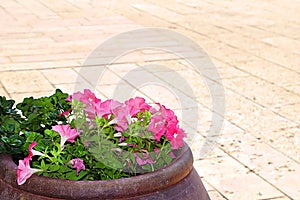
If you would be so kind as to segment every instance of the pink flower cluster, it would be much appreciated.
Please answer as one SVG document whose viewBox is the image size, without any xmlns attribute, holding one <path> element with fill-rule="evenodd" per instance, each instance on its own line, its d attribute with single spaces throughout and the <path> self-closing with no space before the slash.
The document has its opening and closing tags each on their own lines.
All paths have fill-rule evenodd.
<svg viewBox="0 0 300 200">
<path fill-rule="evenodd" d="M 70 162 L 76 170 L 76 176 L 78 176 L 78 174 L 80 171 L 81 170 L 85 170 L 85 166 L 82 159 L 76 158 L 74 160 L 73 158 Z"/>
<path fill-rule="evenodd" d="M 66 141 L 73 143 L 77 136 L 78 138 L 79 134 L 76 129 L 71 129 L 70 125 L 68 124 L 64 125 L 57 125 L 52 127 L 52 130 L 58 132 L 60 134 L 61 138 L 61 140 L 60 145 L 63 150 L 64 146 L 64 145 Z"/>
<path fill-rule="evenodd" d="M 132 120 L 138 113 L 146 110 L 150 111 L 152 115 L 148 130 L 153 133 L 156 140 L 160 142 L 160 138 L 164 135 L 170 142 L 173 149 L 178 149 L 184 145 L 183 138 L 187 136 L 184 131 L 179 127 L 177 118 L 172 110 L 168 109 L 163 105 L 157 104 L 160 108 L 158 110 L 152 107 L 146 103 L 144 98 L 138 97 L 132 98 L 128 100 L 124 103 L 110 99 L 103 102 L 99 99 L 89 90 L 85 88 L 84 93 L 78 92 L 68 97 L 68 100 L 71 101 L 75 99 L 85 104 L 85 109 L 87 116 L 91 119 L 95 118 L 95 116 L 108 118 L 108 116 L 113 115 L 114 119 L 109 124 L 115 124 L 115 129 L 120 132 L 125 131 L 128 127 Z"/>
<path fill-rule="evenodd" d="M 36 173 L 43 170 L 32 168 L 30 166 L 30 161 L 31 161 L 33 156 L 38 155 L 43 156 L 41 155 L 45 155 L 44 154 L 35 150 L 32 148 L 36 146 L 36 142 L 35 141 L 31 143 L 28 149 L 29 151 L 29 155 L 25 158 L 23 160 L 19 160 L 18 170 L 17 171 L 17 181 L 18 185 L 20 185 L 24 184 L 27 179 L 32 176 L 32 174 Z"/>
<path fill-rule="evenodd" d="M 109 124 L 115 124 L 115 129 L 121 132 L 126 130 L 131 122 L 131 118 L 136 116 L 137 113 L 145 111 L 150 109 L 150 106 L 146 103 L 144 99 L 140 97 L 132 98 L 126 101 L 124 104 L 120 102 L 115 100 L 109 99 L 103 102 L 99 99 L 89 90 L 85 88 L 84 93 L 78 92 L 73 94 L 69 96 L 67 100 L 71 101 L 74 99 L 81 102 L 85 104 L 85 111 L 89 119 L 93 119 L 97 116 L 107 118 L 113 114 L 114 118 Z"/>
<path fill-rule="evenodd" d="M 44 154 L 40 152 L 33 149 L 37 144 L 36 141 L 35 141 L 30 144 L 28 149 L 29 151 L 29 155 L 25 158 L 23 160 L 19 160 L 19 163 L 17 173 L 17 181 L 18 185 L 21 185 L 25 183 L 27 179 L 31 177 L 32 175 L 33 174 L 43 170 L 39 169 L 31 168 L 30 166 L 30 162 L 32 159 L 32 157 L 37 155 L 40 156 L 44 156 Z M 65 142 L 74 142 L 74 141 L 79 134 L 76 130 L 77 129 L 71 129 L 70 125 L 68 124 L 66 125 L 57 125 L 52 127 L 52 130 L 57 132 L 60 134 L 61 138 L 61 142 L 60 144 L 62 149 L 63 149 Z M 82 160 L 78 158 L 76 158 L 70 161 L 73 166 L 73 168 L 76 168 L 76 175 L 78 176 L 79 171 L 81 170 L 85 170 L 85 167 Z"/>
<path fill-rule="evenodd" d="M 184 146 L 183 138 L 187 136 L 186 135 L 184 131 L 179 127 L 178 123 L 179 123 L 177 118 L 173 111 L 158 103 L 159 109 L 151 108 L 150 112 L 152 113 L 151 121 L 148 127 L 148 130 L 153 133 L 156 140 L 159 141 L 163 135 L 170 141 L 172 148 L 173 149 L 177 149 L 183 146 Z"/>
</svg>

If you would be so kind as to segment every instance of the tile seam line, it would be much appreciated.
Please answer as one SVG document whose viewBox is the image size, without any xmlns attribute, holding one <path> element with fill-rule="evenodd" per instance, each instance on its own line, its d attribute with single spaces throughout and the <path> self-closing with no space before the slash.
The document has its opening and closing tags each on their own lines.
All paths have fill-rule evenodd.
<svg viewBox="0 0 300 200">
<path fill-rule="evenodd" d="M 238 66 L 234 64 L 230 64 L 229 62 L 222 60 L 221 59 L 214 56 L 211 57 L 219 61 L 220 62 L 222 62 L 234 68 L 251 76 L 264 81 L 270 84 L 274 85 L 278 87 L 280 87 L 280 88 L 295 94 L 297 95 L 299 94 L 295 93 L 292 91 L 288 89 L 287 89 L 281 85 L 279 85 L 268 80 L 264 78 L 262 78 L 259 76 L 257 76 L 257 75 L 247 71 L 243 69 L 238 67 Z M 280 65 L 277 66 L 281 67 Z M 293 70 L 288 70 L 291 71 Z"/>
<path fill-rule="evenodd" d="M 232 92 L 250 101 L 256 105 L 272 112 L 272 113 L 280 116 L 287 120 L 297 123 L 298 123 L 298 122 L 288 118 L 279 113 L 275 112 L 274 110 L 270 109 L 264 105 L 263 105 L 258 102 L 257 102 L 250 98 L 241 94 L 238 92 L 228 87 L 226 87 L 222 84 L 225 90 L 225 88 L 226 88 Z M 206 78 L 207 78 L 214 82 L 218 84 L 220 84 L 219 81 L 217 81 L 206 76 Z M 189 95 L 184 92 L 185 91 L 179 90 L 188 96 L 189 97 L 190 97 Z M 160 77 L 152 73 L 155 76 L 159 79 L 160 79 Z M 168 85 L 173 86 L 168 83 L 167 83 Z M 208 107 L 204 105 L 204 107 L 208 108 Z M 221 116 L 218 112 L 217 114 L 220 116 Z M 278 85 L 277 87 L 279 87 Z"/>
<path fill-rule="evenodd" d="M 279 33 L 266 30 L 262 29 L 258 29 L 257 27 L 253 26 L 251 26 L 253 28 L 258 30 L 262 30 L 267 32 L 269 33 L 278 34 L 278 35 L 286 37 L 290 39 L 295 40 L 294 38 L 291 38 L 286 35 Z M 274 47 L 277 47 L 275 46 L 270 44 L 256 39 L 257 38 L 250 37 L 247 35 L 241 33 L 243 36 L 248 37 L 252 39 L 256 40 L 260 42 L 262 42 L 267 45 Z M 214 24 L 212 25 L 219 28 L 220 28 L 227 31 L 232 32 L 231 30 L 221 26 Z M 168 7 L 164 8 L 170 11 L 179 14 L 175 11 L 177 10 L 173 10 Z M 226 7 L 222 6 L 223 8 L 227 9 Z M 184 4 L 181 5 L 185 5 L 183 6 L 188 7 Z M 161 6 L 157 4 L 156 4 L 154 5 Z M 297 23 L 294 24 L 297 25 Z M 151 3 L 153 3 L 152 1 Z M 251 25 L 247 25 L 249 26 Z"/>
<path fill-rule="evenodd" d="M 221 150 L 226 154 L 237 162 L 245 168 L 249 170 L 249 172 L 253 173 L 264 181 L 277 190 L 287 197 L 291 200 L 293 200 L 293 198 L 289 195 L 273 184 L 271 183 L 266 179 L 257 173 L 256 170 L 253 170 L 249 168 L 249 167 L 239 160 L 227 152 L 221 147 L 218 145 L 220 149 Z"/>
<path fill-rule="evenodd" d="M 58 13 L 58 12 L 54 10 L 42 1 L 41 0 L 37 0 L 38 2 L 48 9 L 54 13 L 55 13 L 55 14 L 59 19 L 63 19 L 62 18 Z"/>
<path fill-rule="evenodd" d="M 262 11 L 269 13 L 268 14 L 272 13 L 273 14 L 274 13 L 273 10 L 268 9 L 264 8 Z M 289 20 L 288 19 L 286 20 L 296 25 L 299 23 L 297 21 Z M 215 6 L 215 4 L 207 1 L 205 1 L 206 3 L 211 5 Z M 229 6 L 222 6 L 222 8 L 227 9 L 229 9 L 227 7 Z M 248 9 L 253 9 L 253 7 L 248 7 Z M 277 12 L 276 14 L 278 15 L 280 13 Z"/>
<path fill-rule="evenodd" d="M 0 79 L 0 84 L 1 84 L 4 91 L 5 91 L 9 98 L 11 98 L 11 95 L 10 94 L 3 83 L 2 82 Z"/>
<path fill-rule="evenodd" d="M 224 194 L 218 189 L 208 181 L 204 178 L 206 182 L 210 185 L 211 188 L 212 186 L 213 190 L 211 191 L 216 191 L 218 194 L 222 196 L 222 198 L 224 198 L 226 200 L 231 200 L 224 195 L 226 194 Z"/>
<path fill-rule="evenodd" d="M 33 71 L 37 70 L 35 71 L 50 70 L 61 69 L 66 68 L 81 67 L 79 66 L 63 66 L 61 67 L 54 67 L 40 68 L 36 68 L 20 69 L 15 69 L 1 70 L 0 68 L 0 73 L 5 72 L 24 72 Z"/>
<path fill-rule="evenodd" d="M 299 74 L 300 74 L 300 72 L 297 71 L 293 69 L 286 67 L 281 64 L 277 63 L 274 63 L 274 62 L 262 57 L 260 57 L 250 52 L 243 49 L 237 48 L 237 47 L 227 43 L 223 42 L 224 41 L 214 39 L 206 35 L 194 30 L 189 27 L 181 25 L 175 22 L 172 22 L 163 18 L 159 17 L 155 15 L 151 15 L 151 13 L 147 13 L 149 14 L 153 17 L 163 21 L 172 25 L 178 26 L 192 32 L 203 36 L 207 38 L 224 44 L 235 49 L 245 52 L 253 56 L 261 59 L 271 63 L 274 64 L 278 65 L 284 68 L 295 72 Z M 143 12 L 143 10 L 137 8 L 133 8 L 135 9 Z M 214 24 L 213 26 L 215 26 Z M 231 30 L 230 32 L 232 32 Z"/>
</svg>

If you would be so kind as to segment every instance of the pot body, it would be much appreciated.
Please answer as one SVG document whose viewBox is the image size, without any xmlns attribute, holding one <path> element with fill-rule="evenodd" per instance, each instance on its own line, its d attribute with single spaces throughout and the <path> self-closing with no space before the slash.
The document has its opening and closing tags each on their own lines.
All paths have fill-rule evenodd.
<svg viewBox="0 0 300 200">
<path fill-rule="evenodd" d="M 4 154 L 0 155 L 0 194 L 1 200 L 43 200 L 66 199 L 83 199 L 91 200 L 102 199 L 100 200 L 108 199 L 121 200 L 119 199 L 138 200 L 209 200 L 208 194 L 203 185 L 199 176 L 193 166 L 193 159 L 191 151 L 186 145 L 179 156 L 168 166 L 154 172 L 128 178 L 104 181 L 75 181 L 56 179 L 34 175 L 28 179 L 24 185 L 17 185 L 17 166 L 9 155 Z"/>
</svg>

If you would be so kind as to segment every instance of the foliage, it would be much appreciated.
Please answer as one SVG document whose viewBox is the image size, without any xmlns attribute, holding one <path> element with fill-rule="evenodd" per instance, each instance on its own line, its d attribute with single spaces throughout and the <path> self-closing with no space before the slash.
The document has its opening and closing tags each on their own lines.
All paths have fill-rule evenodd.
<svg viewBox="0 0 300 200">
<path fill-rule="evenodd" d="M 179 127 L 177 118 L 173 111 L 158 103 L 152 106 L 146 103 L 142 97 L 131 98 L 123 103 L 110 99 L 103 101 L 99 99 L 89 90 L 84 90 L 84 93 L 79 92 L 69 95 L 57 89 L 54 95 L 35 99 L 31 97 L 25 99 L 14 107 L 14 100 L 8 100 L 4 97 L 0 97 L 0 130 L 1 142 L 0 153 L 9 153 L 16 159 L 25 158 L 19 161 L 18 170 L 18 184 L 23 184 L 33 173 L 54 178 L 73 180 L 108 180 L 128 177 L 150 172 L 162 168 L 171 163 L 175 156 L 174 152 L 184 145 L 183 139 L 185 135 L 184 131 Z"/>
<path fill-rule="evenodd" d="M 59 117 L 58 115 L 63 111 L 65 111 L 71 108 L 70 103 L 65 101 L 68 96 L 68 94 L 62 92 L 61 90 L 57 89 L 54 94 L 48 97 L 44 97 L 36 99 L 32 97 L 26 98 L 20 103 L 16 105 L 16 109 L 14 106 L 15 102 L 14 100 L 8 100 L 3 96 L 0 97 L 0 138 L 1 136 L 0 145 L 0 153 L 8 153 L 17 158 L 24 155 L 24 153 L 28 150 L 24 149 L 24 145 L 28 132 L 34 132 L 39 133 L 43 135 L 45 129 L 51 129 L 52 126 L 57 124 L 58 121 L 66 122 L 66 120 L 63 116 Z M 25 135 L 22 133 L 26 133 Z"/>
</svg>

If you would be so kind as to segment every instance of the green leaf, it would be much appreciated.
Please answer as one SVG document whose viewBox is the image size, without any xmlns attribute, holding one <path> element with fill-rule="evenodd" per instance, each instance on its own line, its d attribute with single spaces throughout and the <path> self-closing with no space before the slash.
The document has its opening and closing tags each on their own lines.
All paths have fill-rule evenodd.
<svg viewBox="0 0 300 200">
<path fill-rule="evenodd" d="M 47 129 L 44 131 L 45 135 L 46 136 L 50 136 L 48 137 L 52 138 L 59 135 L 58 133 L 52 130 Z"/>
<path fill-rule="evenodd" d="M 59 167 L 61 166 L 57 165 L 53 164 L 55 165 L 50 165 L 48 168 L 49 171 L 54 172 L 59 170 L 61 168 Z"/>
<path fill-rule="evenodd" d="M 105 169 L 106 166 L 101 162 L 97 162 L 97 163 L 93 165 L 93 168 L 95 168 L 98 169 L 96 168 L 101 169 Z"/>
<path fill-rule="evenodd" d="M 41 163 L 40 167 L 43 171 L 47 171 L 48 170 L 48 166 L 46 165 L 44 160 L 42 160 Z"/>
<path fill-rule="evenodd" d="M 76 170 L 72 170 L 72 171 L 67 173 L 66 176 L 67 179 L 72 180 L 79 180 L 84 177 L 87 173 L 86 171 L 82 171 L 82 169 L 79 173 L 77 177 L 76 174 Z"/>
</svg>

